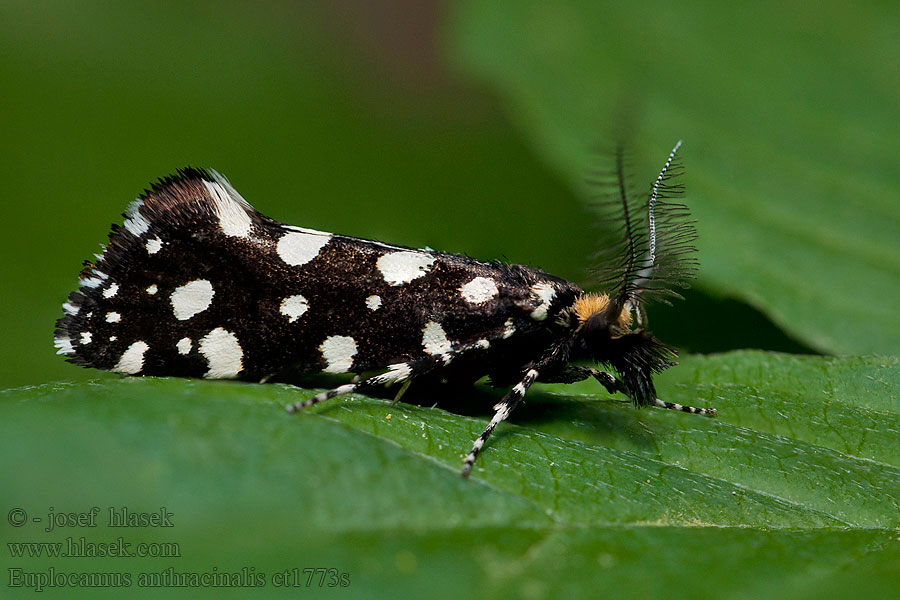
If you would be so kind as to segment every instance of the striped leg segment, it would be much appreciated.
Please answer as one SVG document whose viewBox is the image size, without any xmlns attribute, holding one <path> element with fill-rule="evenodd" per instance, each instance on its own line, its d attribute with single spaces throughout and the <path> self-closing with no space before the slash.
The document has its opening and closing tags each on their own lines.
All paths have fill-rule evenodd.
<svg viewBox="0 0 900 600">
<path fill-rule="evenodd" d="M 713 417 L 717 417 L 717 410 L 714 408 L 700 408 L 664 401 L 657 398 L 654 400 L 653 405 L 657 407 L 668 409 L 681 411 L 694 414 L 699 414 Z"/>
<path fill-rule="evenodd" d="M 319 394 L 309 399 L 289 404 L 285 408 L 288 413 L 293 413 L 332 398 L 359 390 L 380 385 L 388 385 L 399 382 L 405 383 L 394 398 L 394 403 L 398 402 L 408 388 L 412 380 L 449 364 L 459 356 L 465 353 L 476 351 L 484 351 L 484 347 L 476 343 L 456 349 L 451 352 L 438 354 L 421 360 L 390 365 L 386 372 L 361 381 L 359 375 L 355 376 L 351 382 Z"/>
<path fill-rule="evenodd" d="M 301 410 L 343 394 L 351 393 L 361 387 L 361 383 L 348 383 L 327 391 L 320 393 L 313 397 L 302 401 L 286 405 L 285 410 L 289 413 L 294 413 Z"/>
<path fill-rule="evenodd" d="M 620 392 L 628 396 L 628 391 L 623 382 L 612 374 L 592 368 L 580 366 L 568 366 L 564 371 L 546 376 L 542 376 L 540 380 L 546 383 L 570 383 L 583 380 L 592 377 L 602 384 L 610 394 Z M 664 401 L 656 398 L 652 405 L 657 407 L 713 417 L 717 417 L 717 410 L 713 408 L 698 408 Z"/>
<path fill-rule="evenodd" d="M 332 398 L 359 390 L 379 385 L 385 385 L 408 380 L 428 370 L 431 361 L 421 361 L 427 364 L 413 363 L 400 363 L 390 366 L 387 371 L 361 381 L 355 381 L 318 394 L 312 398 L 286 405 L 285 410 L 289 413 L 293 413 Z M 404 387 L 401 392 L 405 391 Z"/>
<path fill-rule="evenodd" d="M 657 407 L 713 417 L 717 417 L 717 410 L 714 408 L 700 408 L 664 401 L 657 398 L 653 401 L 652 405 Z M 594 369 L 590 369 L 591 375 L 605 387 L 610 394 L 618 391 L 628 395 L 628 391 L 623 382 L 611 374 Z"/>
<path fill-rule="evenodd" d="M 466 456 L 461 474 L 464 477 L 468 477 L 479 453 L 488 439 L 499 423 L 507 419 L 526 393 L 539 374 L 536 369 L 529 369 L 522 380 L 511 389 L 501 401 L 494 406 L 495 414 L 488 425 L 479 437 L 475 440 L 471 452 Z"/>
</svg>

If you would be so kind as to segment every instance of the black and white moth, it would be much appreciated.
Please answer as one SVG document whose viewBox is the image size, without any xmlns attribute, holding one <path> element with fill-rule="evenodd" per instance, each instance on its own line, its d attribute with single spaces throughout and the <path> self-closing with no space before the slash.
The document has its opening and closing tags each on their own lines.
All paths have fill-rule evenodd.
<svg viewBox="0 0 900 600">
<path fill-rule="evenodd" d="M 124 226 L 113 225 L 108 243 L 94 264 L 86 260 L 78 290 L 70 294 L 56 325 L 55 346 L 71 363 L 126 374 L 264 380 L 289 370 L 294 374 L 356 373 L 355 380 L 286 407 L 291 413 L 339 395 L 376 386 L 433 378 L 458 383 L 473 383 L 486 375 L 495 386 L 512 386 L 464 460 L 462 475 L 468 475 L 481 449 L 497 425 L 509 416 L 534 382 L 573 382 L 593 377 L 610 393 L 623 392 L 638 406 L 655 406 L 715 416 L 715 409 L 693 408 L 657 399 L 652 375 L 672 365 L 676 352 L 645 331 L 642 305 L 647 299 L 679 295 L 671 289 L 693 275 L 697 264 L 691 255 L 695 231 L 686 207 L 675 201 L 684 191 L 673 179 L 682 172 L 676 162 L 679 141 L 647 193 L 636 193 L 627 178 L 624 154 L 618 150 L 609 172 L 599 174 L 598 189 L 608 192 L 601 202 L 621 224 L 618 237 L 601 257 L 598 279 L 608 287 L 606 293 L 586 292 L 575 284 L 528 266 L 480 261 L 461 255 L 403 247 L 287 225 L 260 214 L 217 172 L 188 168 L 159 181 L 126 208 Z M 617 375 L 576 363 L 582 361 L 611 367 Z"/>
</svg>

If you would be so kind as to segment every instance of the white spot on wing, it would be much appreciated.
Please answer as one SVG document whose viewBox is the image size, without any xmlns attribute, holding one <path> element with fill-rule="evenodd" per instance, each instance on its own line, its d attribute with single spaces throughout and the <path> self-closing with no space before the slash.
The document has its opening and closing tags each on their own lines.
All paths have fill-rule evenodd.
<svg viewBox="0 0 900 600">
<path fill-rule="evenodd" d="M 423 330 L 423 345 L 425 352 L 432 355 L 449 353 L 452 349 L 452 344 L 447 337 L 445 332 L 440 324 L 430 320 L 425 326 Z"/>
<path fill-rule="evenodd" d="M 329 234 L 318 232 L 313 233 L 297 231 L 290 231 L 281 237 L 277 243 L 276 250 L 280 258 L 287 264 L 293 266 L 299 266 L 307 263 L 314 259 L 325 245 L 329 242 L 332 236 Z"/>
<path fill-rule="evenodd" d="M 380 296 L 376 295 L 370 295 L 366 300 L 366 305 L 370 310 L 375 311 L 379 309 L 382 304 L 382 300 Z"/>
<path fill-rule="evenodd" d="M 117 283 L 113 283 L 105 290 L 104 290 L 102 294 L 104 298 L 110 298 L 116 295 L 118 291 L 119 287 Z"/>
<path fill-rule="evenodd" d="M 162 240 L 158 237 L 147 240 L 145 247 L 148 253 L 152 255 L 158 252 L 162 248 L 163 244 Z"/>
<path fill-rule="evenodd" d="M 543 282 L 532 286 L 531 291 L 534 296 L 540 300 L 540 304 L 531 313 L 531 317 L 535 320 L 540 321 L 546 319 L 551 303 L 556 294 L 555 289 L 551 283 Z"/>
<path fill-rule="evenodd" d="M 118 362 L 111 370 L 123 374 L 134 374 L 138 373 L 142 370 L 144 361 L 144 354 L 149 349 L 149 345 L 143 341 L 139 340 L 131 344 L 125 351 L 120 358 Z"/>
<path fill-rule="evenodd" d="M 496 283 L 491 279 L 484 277 L 477 277 L 460 287 L 460 292 L 463 298 L 468 302 L 474 304 L 481 304 L 490 300 L 498 295 L 499 293 Z"/>
<path fill-rule="evenodd" d="M 119 323 L 121 319 L 121 315 L 117 312 L 113 311 L 106 314 L 106 321 L 109 323 Z"/>
<path fill-rule="evenodd" d="M 149 230 L 150 224 L 140 213 L 139 209 L 143 204 L 142 200 L 138 199 L 128 205 L 125 213 L 126 219 L 124 223 L 124 228 L 134 235 L 139 237 Z"/>
<path fill-rule="evenodd" d="M 56 354 L 74 354 L 74 349 L 72 345 L 71 340 L 68 336 L 61 336 L 54 339 L 54 346 L 58 349 Z"/>
<path fill-rule="evenodd" d="M 482 349 L 488 349 L 490 346 L 490 342 L 485 339 L 481 339 L 476 342 L 475 341 L 475 346 Z"/>
<path fill-rule="evenodd" d="M 182 355 L 188 355 L 192 347 L 192 341 L 190 337 L 185 337 L 181 339 L 176 343 L 177 352 Z"/>
<path fill-rule="evenodd" d="M 401 251 L 383 255 L 377 262 L 377 266 L 386 282 L 393 286 L 402 285 L 425 275 L 435 261 L 434 257 L 424 253 L 408 251 Z"/>
<path fill-rule="evenodd" d="M 280 313 L 288 317 L 289 322 L 294 322 L 308 310 L 308 304 L 306 298 L 299 294 L 284 298 L 281 304 L 280 309 Z"/>
<path fill-rule="evenodd" d="M 92 339 L 92 334 L 89 332 L 83 332 L 81 333 L 80 344 L 82 345 L 86 345 L 91 343 Z"/>
<path fill-rule="evenodd" d="M 243 351 L 236 335 L 220 327 L 211 331 L 199 341 L 199 351 L 207 361 L 208 370 L 204 378 L 232 378 L 238 376 L 242 368 Z"/>
<path fill-rule="evenodd" d="M 76 315 L 79 311 L 81 307 L 73 305 L 67 302 L 62 305 L 63 310 L 69 315 Z"/>
<path fill-rule="evenodd" d="M 170 299 L 176 319 L 181 320 L 186 320 L 207 309 L 210 305 L 215 292 L 211 283 L 207 280 L 202 279 L 192 281 L 175 289 L 171 294 Z"/>
<path fill-rule="evenodd" d="M 357 352 L 357 346 L 356 342 L 352 337 L 335 335 L 328 338 L 318 347 L 326 362 L 326 366 L 323 372 L 336 373 L 342 373 L 349 372 L 352 367 L 353 359 Z"/>
<path fill-rule="evenodd" d="M 252 220 L 247 210 L 250 206 L 222 176 L 218 176 L 214 182 L 203 180 L 202 182 L 213 199 L 214 210 L 219 220 L 220 227 L 225 235 L 236 237 L 248 237 L 252 226 Z"/>
<path fill-rule="evenodd" d="M 158 288 L 156 284 L 153 284 L 146 288 L 146 292 L 150 295 L 154 295 L 158 292 Z"/>
</svg>

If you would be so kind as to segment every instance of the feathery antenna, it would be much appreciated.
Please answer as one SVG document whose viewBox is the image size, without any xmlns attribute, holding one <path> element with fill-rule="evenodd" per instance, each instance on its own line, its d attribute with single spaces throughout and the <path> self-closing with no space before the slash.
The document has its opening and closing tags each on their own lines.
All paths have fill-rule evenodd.
<svg viewBox="0 0 900 600">
<path fill-rule="evenodd" d="M 682 140 L 679 140 L 671 151 L 667 160 L 663 168 L 654 183 L 650 197 L 648 209 L 649 214 L 650 242 L 649 258 L 648 262 L 652 265 L 655 263 L 656 255 L 656 236 L 655 207 L 659 194 L 659 188 L 675 158 L 675 156 L 682 144 Z"/>
<path fill-rule="evenodd" d="M 598 177 L 592 180 L 600 189 L 598 205 L 604 212 L 611 213 L 620 226 L 613 229 L 605 241 L 609 244 L 594 256 L 599 261 L 595 273 L 600 284 L 614 286 L 610 293 L 616 307 L 636 309 L 641 323 L 641 304 L 651 300 L 657 300 L 668 303 L 668 297 L 682 297 L 671 288 L 687 287 L 686 280 L 694 277 L 698 263 L 691 255 L 695 250 L 692 244 L 697 238 L 694 223 L 686 206 L 674 200 L 683 197 L 683 185 L 672 180 L 683 174 L 677 154 L 683 143 L 678 140 L 647 194 L 637 193 L 628 173 L 628 161 L 621 147 L 615 152 L 615 165 L 612 172 L 597 172 Z M 638 215 L 647 215 L 646 220 Z"/>
</svg>

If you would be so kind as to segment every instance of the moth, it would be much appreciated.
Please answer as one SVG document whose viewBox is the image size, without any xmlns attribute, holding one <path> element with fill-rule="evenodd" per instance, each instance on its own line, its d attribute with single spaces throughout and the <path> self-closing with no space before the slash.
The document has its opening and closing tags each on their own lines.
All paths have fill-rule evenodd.
<svg viewBox="0 0 900 600">
<path fill-rule="evenodd" d="M 594 377 L 609 393 L 622 392 L 637 406 L 653 406 L 715 416 L 715 409 L 685 406 L 657 399 L 652 376 L 672 365 L 676 352 L 647 332 L 643 306 L 648 300 L 679 296 L 673 289 L 694 275 L 697 261 L 692 257 L 695 228 L 685 204 L 677 202 L 684 188 L 673 180 L 683 172 L 675 157 L 682 142 L 677 143 L 650 189 L 640 194 L 627 176 L 625 153 L 617 150 L 609 168 L 595 175 L 599 206 L 617 223 L 616 238 L 600 253 L 597 280 L 607 291 L 594 293 L 533 267 L 477 260 L 456 254 L 399 246 L 283 224 L 258 213 L 218 172 L 187 168 L 154 184 L 127 207 L 123 226 L 113 225 L 108 242 L 95 262 L 85 261 L 78 287 L 63 305 L 64 316 L 56 322 L 55 347 L 70 363 L 126 374 L 262 381 L 289 371 L 299 376 L 320 373 L 357 374 L 353 380 L 286 407 L 292 413 L 343 394 L 374 387 L 429 379 L 471 384 L 487 376 L 492 385 L 511 388 L 494 407 L 495 413 L 464 459 L 462 475 L 468 476 L 480 451 L 498 424 L 508 418 L 534 382 L 573 382 Z"/>
</svg>

